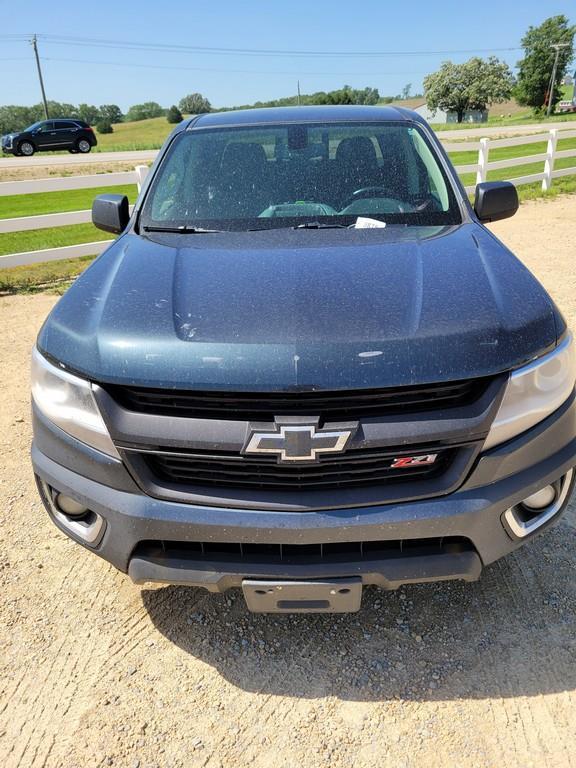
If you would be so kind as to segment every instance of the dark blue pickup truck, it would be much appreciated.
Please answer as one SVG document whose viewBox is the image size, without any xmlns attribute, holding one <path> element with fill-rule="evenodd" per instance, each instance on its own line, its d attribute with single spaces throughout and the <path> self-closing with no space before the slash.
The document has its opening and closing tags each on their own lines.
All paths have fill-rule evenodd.
<svg viewBox="0 0 576 768">
<path fill-rule="evenodd" d="M 479 578 L 483 567 L 520 546 L 560 518 L 569 500 L 576 461 L 575 347 L 563 317 L 539 282 L 482 224 L 514 214 L 519 204 L 514 186 L 504 182 L 478 184 L 472 207 L 441 145 L 422 118 L 402 108 L 305 107 L 206 114 L 180 123 L 162 148 L 131 214 L 125 196 L 102 195 L 93 202 L 94 225 L 120 235 L 60 300 L 42 327 L 33 355 L 34 471 L 47 512 L 61 530 L 139 582 L 191 584 L 213 591 L 242 587 L 251 611 L 354 611 L 360 607 L 363 584 L 393 589 L 404 583 Z"/>
</svg>

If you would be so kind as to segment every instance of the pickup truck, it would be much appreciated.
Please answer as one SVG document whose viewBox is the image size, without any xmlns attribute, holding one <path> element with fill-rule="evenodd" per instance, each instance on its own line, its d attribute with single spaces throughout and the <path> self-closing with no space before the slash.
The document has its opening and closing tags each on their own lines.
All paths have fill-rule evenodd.
<svg viewBox="0 0 576 768">
<path fill-rule="evenodd" d="M 391 590 L 408 583 L 478 579 L 486 566 L 523 545 L 557 521 L 570 501 L 576 461 L 575 355 L 573 338 L 560 311 L 538 281 L 483 224 L 515 214 L 519 202 L 514 186 L 505 182 L 478 183 L 472 206 L 444 150 L 426 122 L 408 109 L 349 106 L 261 109 L 200 115 L 178 125 L 159 153 L 131 213 L 125 196 L 102 194 L 93 204 L 93 224 L 119 236 L 59 300 L 40 332 L 31 362 L 34 433 L 32 458 L 39 491 L 49 516 L 66 535 L 128 574 L 135 583 L 157 582 L 190 585 L 215 592 L 241 587 L 251 610 L 261 612 L 343 612 L 359 610 L 364 584 Z"/>
</svg>

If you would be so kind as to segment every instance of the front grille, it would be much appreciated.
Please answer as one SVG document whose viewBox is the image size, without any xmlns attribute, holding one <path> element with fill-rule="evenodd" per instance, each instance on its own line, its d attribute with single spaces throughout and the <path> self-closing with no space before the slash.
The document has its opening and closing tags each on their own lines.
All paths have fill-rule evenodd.
<svg viewBox="0 0 576 768">
<path fill-rule="evenodd" d="M 209 542 L 165 541 L 141 541 L 132 556 L 142 556 L 159 560 L 176 558 L 180 560 L 195 561 L 220 561 L 254 563 L 298 563 L 303 564 L 348 562 L 355 562 L 363 560 L 378 560 L 401 557 L 433 555 L 474 551 L 472 543 L 464 537 L 444 537 L 440 538 L 334 542 L 301 545 L 270 543 Z"/>
<path fill-rule="evenodd" d="M 465 406 L 477 400 L 486 389 L 490 380 L 485 378 L 446 383 L 380 389 L 331 391 L 307 391 L 272 393 L 235 393 L 211 391 L 152 389 L 106 385 L 107 392 L 121 405 L 129 410 L 148 414 L 178 416 L 193 418 L 270 422 L 277 416 L 297 415 L 320 416 L 323 422 L 385 416 L 392 414 L 430 411 Z"/>
<path fill-rule="evenodd" d="M 288 465 L 278 464 L 274 457 L 249 457 L 234 453 L 219 453 L 215 454 L 194 452 L 189 454 L 159 453 L 139 454 L 144 460 L 157 483 L 174 486 L 209 486 L 285 490 L 316 489 L 320 490 L 368 485 L 377 486 L 428 479 L 444 473 L 452 461 L 456 448 L 436 448 L 419 446 L 411 450 L 354 450 L 336 456 L 322 455 L 318 462 L 308 465 Z M 403 456 L 418 456 L 430 453 L 437 453 L 437 460 L 432 464 L 399 468 L 392 467 L 394 460 Z"/>
</svg>

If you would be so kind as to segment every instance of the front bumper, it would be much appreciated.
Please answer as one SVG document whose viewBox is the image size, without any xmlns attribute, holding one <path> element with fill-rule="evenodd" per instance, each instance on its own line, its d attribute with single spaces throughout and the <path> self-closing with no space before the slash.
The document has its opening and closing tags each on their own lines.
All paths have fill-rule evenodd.
<svg viewBox="0 0 576 768">
<path fill-rule="evenodd" d="M 158 499 L 143 495 L 121 463 L 75 441 L 34 413 L 33 465 L 38 480 L 80 502 L 105 520 L 105 530 L 96 545 L 89 548 L 140 583 L 151 581 L 197 585 L 217 592 L 241 584 L 244 578 L 304 579 L 361 576 L 362 582 L 393 589 L 404 583 L 434 581 L 452 578 L 471 580 L 478 578 L 483 566 L 511 552 L 532 536 L 517 538 L 503 522 L 504 512 L 541 488 L 560 479 L 576 465 L 576 407 L 573 395 L 555 414 L 521 436 L 480 456 L 461 488 L 443 497 L 359 508 L 298 512 L 255 510 L 209 507 Z M 205 542 L 283 545 L 311 545 L 353 542 L 441 540 L 466 540 L 470 546 L 440 550 L 435 555 L 415 553 L 372 559 L 368 557 L 326 562 L 295 562 L 269 563 L 261 559 L 203 556 L 162 553 L 161 542 L 176 543 Z M 568 500 L 540 530 L 545 530 L 562 515 Z M 54 523 L 72 537 L 87 546 L 52 516 Z"/>
</svg>

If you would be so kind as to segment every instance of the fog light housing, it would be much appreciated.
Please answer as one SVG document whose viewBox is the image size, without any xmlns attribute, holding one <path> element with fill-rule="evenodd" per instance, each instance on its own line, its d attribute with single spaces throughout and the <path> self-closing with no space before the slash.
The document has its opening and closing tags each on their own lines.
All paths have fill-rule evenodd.
<svg viewBox="0 0 576 768">
<path fill-rule="evenodd" d="M 106 527 L 106 521 L 104 517 L 83 505 L 68 495 L 58 491 L 36 476 L 36 480 L 40 495 L 45 507 L 52 519 L 57 525 L 74 538 L 91 547 L 97 546 L 103 537 Z"/>
<path fill-rule="evenodd" d="M 573 468 L 554 483 L 548 485 L 531 495 L 515 506 L 506 510 L 502 518 L 505 526 L 515 538 L 524 538 L 535 532 L 551 520 L 563 510 L 571 490 L 574 473 Z"/>
</svg>

